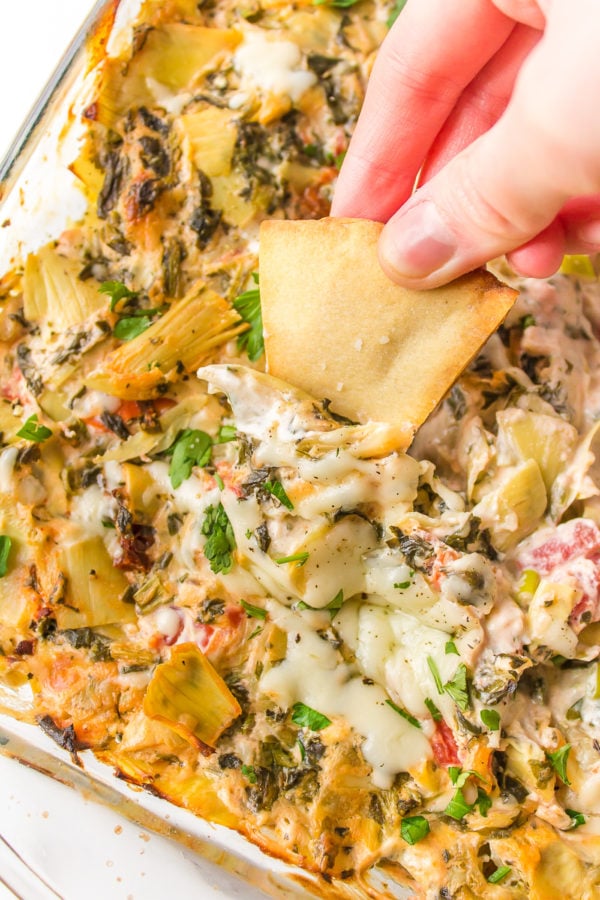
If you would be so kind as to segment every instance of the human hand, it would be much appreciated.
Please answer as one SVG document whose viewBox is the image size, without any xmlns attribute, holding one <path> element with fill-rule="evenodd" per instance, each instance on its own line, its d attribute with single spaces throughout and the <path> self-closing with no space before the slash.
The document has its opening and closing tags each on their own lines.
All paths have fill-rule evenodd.
<svg viewBox="0 0 600 900">
<path fill-rule="evenodd" d="M 600 6 L 596 0 L 409 0 L 381 47 L 372 73 L 362 111 L 337 183 L 332 210 L 333 215 L 369 218 L 386 222 L 379 244 L 380 263 L 392 279 L 413 288 L 436 287 L 506 252 L 513 267 L 522 274 L 542 278 L 555 272 L 566 252 L 592 253 L 600 250 L 600 115 L 596 111 L 600 81 Z"/>
</svg>

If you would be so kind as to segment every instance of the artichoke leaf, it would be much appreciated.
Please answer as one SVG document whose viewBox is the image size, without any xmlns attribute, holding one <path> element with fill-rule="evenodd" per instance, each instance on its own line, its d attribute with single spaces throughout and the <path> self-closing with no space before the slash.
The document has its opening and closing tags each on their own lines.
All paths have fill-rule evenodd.
<svg viewBox="0 0 600 900">
<path fill-rule="evenodd" d="M 176 646 L 172 651 L 170 660 L 157 667 L 148 686 L 143 705 L 144 712 L 150 718 L 164 723 L 188 741 L 199 746 L 206 745 L 214 748 L 221 734 L 242 712 L 240 705 L 216 670 L 195 644 L 186 643 Z"/>
<path fill-rule="evenodd" d="M 502 475 L 500 484 L 486 495 L 473 509 L 473 514 L 480 519 L 484 528 L 488 528 L 495 547 L 502 551 L 508 550 L 534 531 L 538 526 L 547 506 L 547 495 L 543 478 L 538 463 L 534 459 L 530 459 L 520 465 L 507 469 Z"/>
</svg>

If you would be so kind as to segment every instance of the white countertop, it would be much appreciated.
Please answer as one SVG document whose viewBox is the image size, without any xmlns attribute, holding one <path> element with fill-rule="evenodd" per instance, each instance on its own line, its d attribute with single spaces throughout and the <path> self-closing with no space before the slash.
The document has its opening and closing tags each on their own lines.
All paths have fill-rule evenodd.
<svg viewBox="0 0 600 900">
<path fill-rule="evenodd" d="M 46 0 L 4 0 L 1 5 L 0 21 L 3 41 L 0 58 L 0 159 L 2 158 L 16 133 L 92 5 L 92 0 L 61 0 L 57 3 Z"/>
</svg>

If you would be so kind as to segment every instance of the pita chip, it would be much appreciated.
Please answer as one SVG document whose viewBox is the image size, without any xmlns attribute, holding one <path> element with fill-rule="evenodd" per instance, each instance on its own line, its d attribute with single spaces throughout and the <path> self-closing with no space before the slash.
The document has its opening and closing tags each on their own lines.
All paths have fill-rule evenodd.
<svg viewBox="0 0 600 900">
<path fill-rule="evenodd" d="M 328 218 L 294 221 L 270 220 L 262 224 L 260 234 L 260 289 L 268 372 L 320 399 L 328 398 L 333 410 L 356 421 L 384 421 L 399 428 L 405 446 L 474 356 L 507 315 L 518 293 L 481 269 L 440 288 L 427 291 L 408 290 L 392 282 L 380 268 L 376 246 L 383 225 L 359 219 Z"/>
</svg>

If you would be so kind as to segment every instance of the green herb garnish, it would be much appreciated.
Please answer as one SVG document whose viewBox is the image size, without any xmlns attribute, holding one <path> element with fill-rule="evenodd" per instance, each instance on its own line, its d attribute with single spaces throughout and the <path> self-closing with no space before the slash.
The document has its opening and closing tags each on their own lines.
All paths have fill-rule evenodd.
<svg viewBox="0 0 600 900">
<path fill-rule="evenodd" d="M 439 694 L 443 694 L 444 689 L 440 674 L 437 666 L 434 660 L 431 656 L 427 656 L 427 663 L 434 680 L 438 693 Z"/>
<path fill-rule="evenodd" d="M 386 699 L 386 704 L 388 705 L 397 713 L 412 725 L 417 728 L 421 728 L 420 722 L 413 716 L 405 710 L 397 705 L 390 699 Z"/>
<path fill-rule="evenodd" d="M 453 785 L 461 789 L 465 784 L 469 777 L 473 776 L 484 782 L 486 780 L 477 772 L 473 770 L 464 770 L 459 766 L 450 766 L 448 769 L 448 774 Z"/>
<path fill-rule="evenodd" d="M 393 588 L 401 590 L 405 590 L 411 586 L 412 582 L 412 578 L 414 575 L 414 571 L 411 570 L 409 579 L 405 581 L 396 583 L 393 584 Z"/>
<path fill-rule="evenodd" d="M 240 350 L 245 350 L 250 360 L 255 361 L 263 355 L 264 350 L 263 327 L 259 288 L 254 288 L 244 292 L 233 301 L 233 307 L 241 317 L 250 327 L 247 331 L 239 335 L 237 339 L 237 345 Z"/>
<path fill-rule="evenodd" d="M 9 556 L 12 544 L 12 539 L 6 535 L 0 535 L 0 578 L 5 576 L 7 573 Z"/>
<path fill-rule="evenodd" d="M 492 805 L 492 800 L 488 795 L 482 788 L 478 786 L 477 791 L 477 797 L 475 804 L 478 808 L 479 812 L 482 817 L 487 817 L 487 814 Z"/>
<path fill-rule="evenodd" d="M 32 414 L 25 422 L 21 429 L 17 432 L 17 436 L 33 442 L 39 443 L 43 442 L 52 436 L 53 432 L 45 426 L 38 424 L 38 418 L 37 414 Z"/>
<path fill-rule="evenodd" d="M 435 704 L 430 698 L 425 698 L 424 702 L 432 717 L 434 721 L 438 722 L 442 720 L 442 715 L 440 711 Z"/>
<path fill-rule="evenodd" d="M 585 824 L 586 820 L 584 815 L 580 812 L 566 808 L 565 811 L 567 815 L 571 818 L 572 822 L 569 830 L 572 830 L 580 826 Z"/>
<path fill-rule="evenodd" d="M 284 506 L 289 510 L 293 510 L 294 506 L 287 494 L 281 482 L 277 480 L 263 482 L 264 483 L 263 487 Z"/>
<path fill-rule="evenodd" d="M 315 607 L 311 606 L 304 601 L 299 601 L 296 608 L 300 610 L 306 610 L 306 609 L 319 612 L 325 611 L 325 610 L 330 612 L 332 618 L 334 617 L 336 612 L 342 607 L 344 600 L 343 593 L 343 589 L 340 589 L 333 599 L 324 607 Z"/>
<path fill-rule="evenodd" d="M 361 0 L 313 0 L 313 5 L 328 5 L 337 8 L 345 9 L 351 7 Z"/>
<path fill-rule="evenodd" d="M 565 785 L 571 785 L 567 775 L 567 764 L 569 755 L 571 748 L 571 744 L 566 744 L 558 750 L 547 754 L 547 756 L 553 767 L 556 772 Z"/>
<path fill-rule="evenodd" d="M 496 710 L 488 709 L 482 709 L 480 712 L 480 718 L 484 725 L 492 731 L 498 731 L 500 727 L 500 715 Z"/>
<path fill-rule="evenodd" d="M 331 725 L 331 720 L 322 714 L 301 702 L 296 702 L 292 708 L 292 714 L 291 718 L 294 723 L 302 727 L 306 727 L 314 731 L 319 731 Z"/>
<path fill-rule="evenodd" d="M 459 655 L 459 652 L 454 641 L 448 641 L 445 645 L 445 655 Z"/>
<path fill-rule="evenodd" d="M 304 565 L 308 559 L 309 555 L 308 551 L 303 551 L 291 555 L 277 558 L 274 560 L 277 565 L 281 565 L 292 562 L 296 562 L 298 567 Z"/>
<path fill-rule="evenodd" d="M 466 802 L 461 788 L 457 788 L 453 797 L 443 812 L 455 820 L 461 820 L 473 809 L 473 805 Z"/>
<path fill-rule="evenodd" d="M 581 697 L 567 709 L 565 716 L 567 720 L 571 721 L 581 719 L 581 711 L 585 697 Z"/>
<path fill-rule="evenodd" d="M 211 461 L 212 453 L 212 440 L 208 434 L 203 431 L 194 429 L 186 429 L 180 434 L 166 452 L 172 454 L 169 470 L 169 475 L 173 488 L 178 488 L 190 475 L 194 466 L 204 467 Z"/>
<path fill-rule="evenodd" d="M 105 281 L 98 287 L 99 292 L 106 294 L 110 297 L 110 310 L 114 312 L 118 303 L 124 299 L 132 299 L 137 298 L 139 292 L 130 290 L 126 285 L 118 281 Z"/>
<path fill-rule="evenodd" d="M 394 5 L 386 21 L 387 27 L 391 28 L 394 23 L 404 8 L 406 4 L 407 0 L 395 0 Z"/>
<path fill-rule="evenodd" d="M 230 442 L 236 439 L 237 433 L 236 426 L 228 424 L 226 425 L 222 425 L 219 429 L 217 439 L 217 443 L 225 443 Z"/>
<path fill-rule="evenodd" d="M 260 607 L 253 605 L 242 599 L 240 600 L 241 604 L 243 608 L 249 617 L 260 619 L 265 619 L 267 615 L 267 611 Z"/>
<path fill-rule="evenodd" d="M 204 555 L 209 561 L 211 570 L 215 573 L 222 572 L 226 574 L 230 571 L 233 563 L 232 554 L 236 546 L 235 538 L 231 524 L 223 505 L 219 503 L 217 507 L 211 505 L 206 508 L 202 528 L 202 534 L 208 536 L 204 549 Z"/>
<path fill-rule="evenodd" d="M 509 875 L 512 870 L 513 869 L 509 866 L 504 865 L 497 868 L 487 879 L 488 883 L 495 884 L 500 882 Z"/>
<path fill-rule="evenodd" d="M 116 338 L 123 341 L 130 341 L 148 329 L 152 323 L 151 317 L 144 315 L 139 316 L 125 316 L 119 319 L 115 325 L 113 333 Z"/>
<path fill-rule="evenodd" d="M 241 766 L 241 772 L 248 780 L 252 784 L 256 784 L 257 778 L 254 767 L 250 765 L 245 765 L 245 764 Z"/>
<path fill-rule="evenodd" d="M 536 321 L 533 315 L 529 314 L 525 314 L 519 321 L 520 327 L 524 330 L 529 327 L 536 325 Z"/>
<path fill-rule="evenodd" d="M 465 711 L 469 706 L 469 699 L 467 683 L 467 668 L 462 662 L 457 668 L 452 679 L 443 686 L 445 692 L 449 694 L 461 710 Z"/>
<path fill-rule="evenodd" d="M 426 837 L 430 831 L 429 821 L 423 816 L 404 817 L 401 822 L 401 836 L 408 844 L 413 845 Z"/>
</svg>

